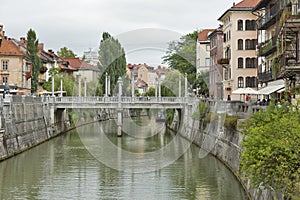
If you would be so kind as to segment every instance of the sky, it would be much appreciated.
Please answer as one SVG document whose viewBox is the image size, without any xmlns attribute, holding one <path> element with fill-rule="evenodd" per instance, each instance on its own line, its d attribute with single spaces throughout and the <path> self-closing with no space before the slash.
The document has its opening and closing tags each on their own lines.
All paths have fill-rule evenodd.
<svg viewBox="0 0 300 200">
<path fill-rule="evenodd" d="M 233 5 L 233 0 L 138 0 L 43 0 L 2 0 L 0 4 L 0 23 L 4 26 L 5 34 L 9 37 L 18 39 L 25 36 L 30 28 L 35 31 L 40 42 L 44 44 L 46 50 L 51 49 L 56 52 L 63 47 L 73 50 L 78 56 L 82 56 L 84 51 L 93 50 L 98 51 L 102 34 L 104 31 L 109 33 L 114 37 L 119 39 L 126 52 L 128 63 L 146 63 L 151 65 L 157 65 L 161 63 L 161 57 L 165 54 L 169 41 L 178 40 L 181 36 L 194 31 L 209 28 L 217 28 L 220 23 L 217 19 Z"/>
</svg>

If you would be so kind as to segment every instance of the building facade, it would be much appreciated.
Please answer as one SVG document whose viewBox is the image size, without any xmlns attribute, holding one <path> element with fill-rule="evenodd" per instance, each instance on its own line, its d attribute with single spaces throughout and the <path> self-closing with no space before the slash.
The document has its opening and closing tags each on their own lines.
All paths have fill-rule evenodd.
<svg viewBox="0 0 300 200">
<path fill-rule="evenodd" d="M 252 10 L 260 15 L 257 21 L 258 27 L 258 34 L 261 39 L 260 43 L 258 45 L 258 55 L 262 61 L 258 68 L 258 78 L 262 90 L 266 91 L 270 94 L 273 93 L 273 97 L 277 98 L 278 96 L 277 91 L 284 87 L 286 91 L 290 91 L 294 88 L 299 85 L 300 77 L 300 54 L 299 50 L 300 38 L 300 11 L 299 0 L 261 0 L 259 4 Z M 277 87 L 273 87 L 274 83 L 281 79 L 281 84 Z"/>
<path fill-rule="evenodd" d="M 214 29 L 202 29 L 198 34 L 197 42 L 196 47 L 196 70 L 197 74 L 199 74 L 203 71 L 208 71 L 211 64 L 210 59 L 210 42 L 208 38 L 208 35 L 214 31 Z"/>
<path fill-rule="evenodd" d="M 222 26 L 213 31 L 208 37 L 210 41 L 210 60 L 211 64 L 209 68 L 209 97 L 213 99 L 220 100 L 224 99 L 223 85 L 222 80 L 223 82 L 223 69 L 222 65 L 218 63 L 218 61 L 223 55 L 223 35 Z"/>
<path fill-rule="evenodd" d="M 233 91 L 239 88 L 244 88 L 249 87 L 257 90 L 258 83 L 257 78 L 257 63 L 256 47 L 257 43 L 256 24 L 257 16 L 252 13 L 253 8 L 258 4 L 259 0 L 244 0 L 236 4 L 235 4 L 222 15 L 219 19 L 223 24 L 223 59 L 218 60 L 223 67 L 223 82 L 224 98 L 230 95 L 232 100 L 240 100 L 240 95 L 231 94 Z"/>
</svg>

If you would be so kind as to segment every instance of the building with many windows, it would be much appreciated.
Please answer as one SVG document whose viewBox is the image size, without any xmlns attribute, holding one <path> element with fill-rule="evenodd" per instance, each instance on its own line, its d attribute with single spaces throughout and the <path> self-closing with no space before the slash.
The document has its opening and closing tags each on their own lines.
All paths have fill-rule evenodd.
<svg viewBox="0 0 300 200">
<path fill-rule="evenodd" d="M 252 10 L 259 2 L 259 0 L 244 0 L 236 4 L 235 4 L 225 12 L 221 16 L 218 20 L 222 22 L 223 28 L 223 57 L 217 61 L 223 66 L 223 81 L 224 97 L 230 95 L 232 100 L 239 100 L 241 96 L 232 94 L 233 91 L 239 88 L 244 88 L 249 87 L 257 90 L 258 83 L 257 80 L 257 63 L 256 47 L 257 43 L 256 24 L 257 16 L 253 14 Z"/>
<path fill-rule="evenodd" d="M 257 21 L 258 27 L 258 35 L 261 39 L 258 45 L 258 55 L 263 62 L 258 66 L 258 80 L 265 95 L 273 94 L 273 97 L 279 98 L 278 91 L 284 88 L 289 91 L 299 85 L 300 77 L 300 55 L 299 51 L 300 37 L 300 13 L 299 0 L 261 0 L 257 6 L 252 10 L 260 15 Z"/>
<path fill-rule="evenodd" d="M 0 65 L 1 63 L 0 70 L 0 83 L 2 90 L 11 87 L 18 87 L 20 91 L 26 94 L 29 94 L 31 89 L 31 64 L 25 53 L 21 49 L 14 41 L 13 39 L 8 38 L 5 34 L 3 29 L 3 25 L 0 25 Z"/>
<path fill-rule="evenodd" d="M 202 73 L 200 72 L 205 71 L 209 70 L 210 62 L 210 42 L 208 38 L 208 35 L 214 31 L 214 29 L 202 29 L 198 34 L 197 42 L 196 47 L 196 70 L 197 74 Z"/>
<path fill-rule="evenodd" d="M 220 26 L 220 27 L 214 30 L 208 37 L 210 41 L 210 60 L 211 64 L 209 68 L 209 94 L 210 98 L 218 100 L 222 100 L 224 98 L 223 89 L 223 82 L 222 84 L 223 78 L 223 69 L 222 65 L 218 63 L 218 61 L 223 55 L 223 35 L 222 26 Z"/>
</svg>

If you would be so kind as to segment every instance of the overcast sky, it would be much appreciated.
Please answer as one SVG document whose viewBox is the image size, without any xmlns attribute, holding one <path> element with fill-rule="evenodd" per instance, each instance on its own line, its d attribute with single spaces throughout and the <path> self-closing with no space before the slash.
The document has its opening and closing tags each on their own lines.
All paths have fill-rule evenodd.
<svg viewBox="0 0 300 200">
<path fill-rule="evenodd" d="M 232 6 L 234 0 L 123 0 L 28 0 L 1 0 L 0 7 L 0 23 L 3 24 L 7 36 L 14 38 L 26 37 L 27 31 L 31 28 L 36 32 L 40 42 L 44 43 L 46 49 L 51 49 L 57 52 L 60 48 L 65 46 L 75 52 L 78 56 L 82 56 L 83 52 L 91 48 L 97 51 L 101 39 L 102 31 L 108 32 L 115 37 L 119 38 L 126 51 L 129 55 L 127 61 L 132 63 L 137 62 L 141 63 L 146 62 L 152 64 L 160 64 L 155 60 L 155 56 L 161 57 L 166 49 L 166 46 L 161 45 L 166 38 L 173 40 L 180 36 L 191 32 L 197 30 L 208 28 L 217 28 L 220 23 L 217 19 L 228 9 Z M 142 57 L 138 54 L 146 55 L 149 53 L 154 55 L 153 59 L 148 57 Z M 155 39 L 151 40 L 153 33 Z"/>
</svg>

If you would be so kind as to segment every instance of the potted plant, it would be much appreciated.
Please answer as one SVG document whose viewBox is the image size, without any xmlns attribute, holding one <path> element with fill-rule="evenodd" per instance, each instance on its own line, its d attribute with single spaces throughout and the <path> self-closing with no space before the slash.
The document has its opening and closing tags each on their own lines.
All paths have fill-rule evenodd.
<svg viewBox="0 0 300 200">
<path fill-rule="evenodd" d="M 229 64 L 229 59 L 227 58 L 221 58 L 219 59 L 218 59 L 217 63 L 220 64 Z"/>
</svg>

